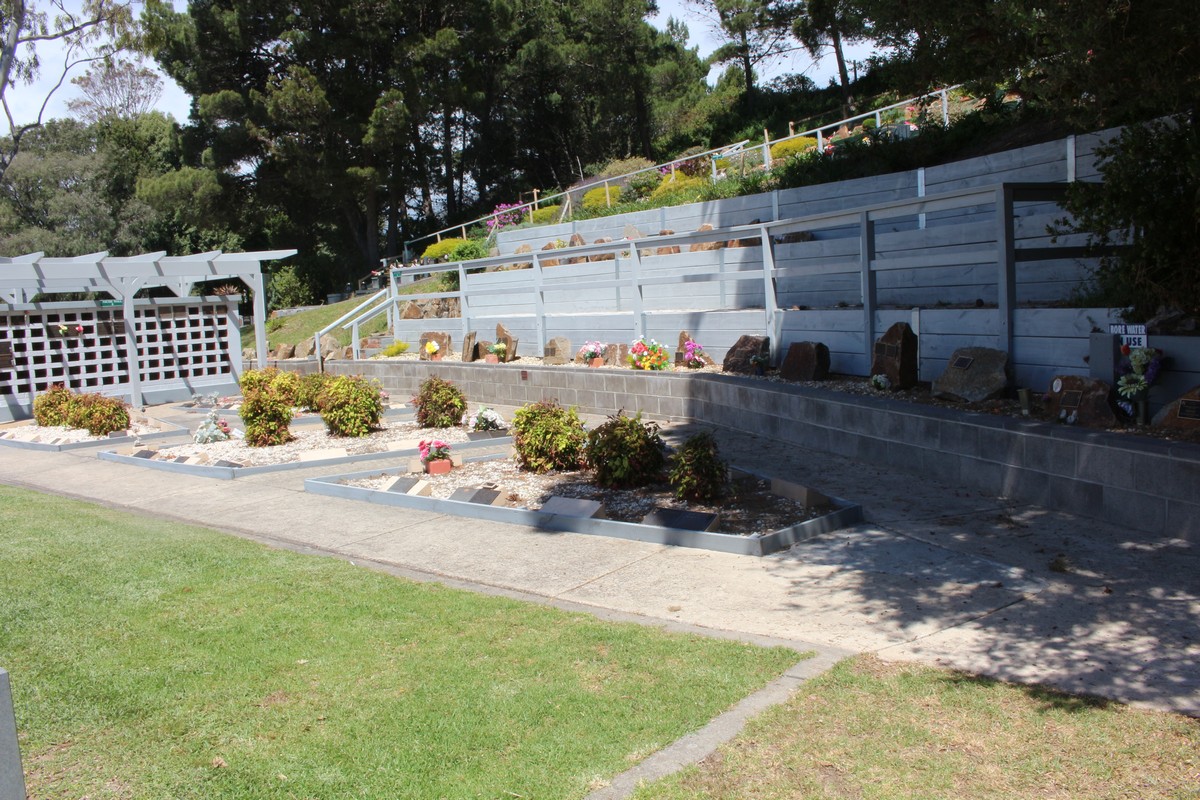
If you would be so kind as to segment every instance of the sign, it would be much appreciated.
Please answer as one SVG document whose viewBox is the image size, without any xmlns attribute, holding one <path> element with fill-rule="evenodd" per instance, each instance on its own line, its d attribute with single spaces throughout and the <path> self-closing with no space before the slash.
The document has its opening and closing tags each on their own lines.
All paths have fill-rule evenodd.
<svg viewBox="0 0 1200 800">
<path fill-rule="evenodd" d="M 116 299 L 101 299 L 99 302 L 100 307 L 104 308 L 115 307 L 123 307 L 123 301 Z"/>
<path fill-rule="evenodd" d="M 1121 345 L 1128 346 L 1131 348 L 1143 348 L 1148 346 L 1147 339 L 1146 326 L 1138 324 L 1115 324 L 1110 324 L 1110 334 L 1121 336 Z"/>
</svg>

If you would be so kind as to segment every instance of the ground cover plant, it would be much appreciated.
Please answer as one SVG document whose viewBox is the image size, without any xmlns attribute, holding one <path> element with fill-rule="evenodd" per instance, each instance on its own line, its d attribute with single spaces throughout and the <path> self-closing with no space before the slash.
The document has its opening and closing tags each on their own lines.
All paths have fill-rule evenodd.
<svg viewBox="0 0 1200 800">
<path fill-rule="evenodd" d="M 887 664 L 869 655 L 846 661 L 803 687 L 790 701 L 755 718 L 740 736 L 701 764 L 634 792 L 636 800 L 693 800 L 707 798 L 895 798 L 1019 799 L 1064 798 L 1194 798 L 1200 796 L 1200 721 L 1027 686 L 1013 685 L 950 671 L 909 664 Z"/>
<path fill-rule="evenodd" d="M 7 613 L 0 629 L 0 660 L 11 673 L 30 796 L 49 798 L 527 797 L 576 798 L 645 755 L 697 727 L 798 660 L 794 651 L 684 636 L 426 584 L 414 584 L 335 560 L 297 555 L 209 531 L 0 486 L 0 573 Z"/>
</svg>

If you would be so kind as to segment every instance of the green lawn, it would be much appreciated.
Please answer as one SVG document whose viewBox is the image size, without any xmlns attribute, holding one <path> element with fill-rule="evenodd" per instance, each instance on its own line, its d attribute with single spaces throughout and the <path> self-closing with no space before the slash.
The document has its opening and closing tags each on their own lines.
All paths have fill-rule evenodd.
<svg viewBox="0 0 1200 800">
<path fill-rule="evenodd" d="M 737 738 L 704 763 L 637 791 L 635 800 L 683 800 L 714 799 L 797 800 L 825 798 L 938 798 L 1008 800 L 1055 798 L 1200 798 L 1200 720 L 1134 709 L 1118 704 L 915 665 L 886 664 L 871 656 L 859 656 L 807 684 L 787 703 L 761 715 Z"/>
<path fill-rule="evenodd" d="M 662 632 L 633 624 L 612 624 L 539 606 L 405 581 L 335 560 L 274 550 L 217 532 L 130 515 L 92 505 L 0 486 L 0 665 L 10 670 L 30 794 L 39 798 L 573 798 L 715 716 L 798 660 L 796 652 Z M 220 487 L 213 486 L 212 503 L 222 503 Z"/>
</svg>

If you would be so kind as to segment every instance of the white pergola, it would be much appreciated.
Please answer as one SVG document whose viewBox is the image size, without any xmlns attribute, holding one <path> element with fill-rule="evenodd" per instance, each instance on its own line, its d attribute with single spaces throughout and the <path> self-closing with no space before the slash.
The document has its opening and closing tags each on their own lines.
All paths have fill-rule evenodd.
<svg viewBox="0 0 1200 800">
<path fill-rule="evenodd" d="M 122 303 L 122 315 L 128 330 L 134 330 L 135 312 L 134 298 L 140 290 L 151 287 L 165 287 L 180 298 L 188 298 L 195 283 L 217 279 L 241 279 L 252 292 L 257 365 L 261 368 L 266 365 L 267 351 L 265 320 L 266 310 L 262 263 L 289 257 L 298 252 L 293 249 L 242 253 L 209 252 L 184 256 L 168 256 L 164 251 L 125 257 L 113 257 L 104 252 L 72 257 L 47 257 L 42 253 L 32 253 L 13 258 L 0 257 L 0 300 L 11 306 L 28 303 L 37 293 L 104 292 Z M 135 337 L 127 336 L 125 358 L 130 365 L 139 365 L 139 354 Z M 137 369 L 130 369 L 130 389 L 134 405 L 141 404 L 141 387 Z"/>
</svg>

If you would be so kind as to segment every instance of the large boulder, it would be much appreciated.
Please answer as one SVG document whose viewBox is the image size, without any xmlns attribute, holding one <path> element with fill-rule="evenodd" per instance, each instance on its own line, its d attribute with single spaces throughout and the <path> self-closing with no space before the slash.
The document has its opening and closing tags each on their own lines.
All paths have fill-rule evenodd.
<svg viewBox="0 0 1200 800">
<path fill-rule="evenodd" d="M 1100 380 L 1076 375 L 1064 375 L 1053 378 L 1046 396 L 1046 411 L 1053 418 L 1065 423 L 1091 427 L 1105 428 L 1114 426 L 1118 421 L 1114 392 L 1110 384 Z"/>
<path fill-rule="evenodd" d="M 506 350 L 505 355 L 502 361 L 506 362 L 515 360 L 518 356 L 517 351 L 518 343 L 518 339 L 512 336 L 508 330 L 502 323 L 498 323 L 496 327 L 496 343 L 502 343 L 506 345 Z"/>
<path fill-rule="evenodd" d="M 461 360 L 465 363 L 470 363 L 478 360 L 477 341 L 477 334 L 474 330 L 465 335 L 463 344 Z"/>
<path fill-rule="evenodd" d="M 453 351 L 450 337 L 448 333 L 433 331 L 421 333 L 418 343 L 419 356 L 420 360 L 430 360 L 431 356 L 426 349 L 426 344 L 430 341 L 435 341 L 438 345 L 437 354 L 444 358 L 448 357 Z"/>
<path fill-rule="evenodd" d="M 742 335 L 727 352 L 723 362 L 723 371 L 740 374 L 757 374 L 760 365 L 756 362 L 769 358 L 770 352 L 770 340 L 767 336 Z"/>
<path fill-rule="evenodd" d="M 571 344 L 568 338 L 561 336 L 556 336 L 551 338 L 544 348 L 543 363 L 549 365 L 561 365 L 569 363 L 572 357 Z"/>
<path fill-rule="evenodd" d="M 1003 397 L 1010 386 L 1010 364 L 1008 355 L 1005 351 L 982 347 L 968 347 L 955 350 L 944 372 L 933 382 L 932 392 L 935 397 L 970 402 L 981 402 Z"/>
<path fill-rule="evenodd" d="M 1200 431 L 1200 384 L 1187 392 L 1179 398 L 1167 405 L 1155 415 L 1152 422 L 1155 426 L 1190 432 Z"/>
<path fill-rule="evenodd" d="M 828 378 L 830 370 L 830 351 L 824 343 L 804 341 L 792 343 L 780 367 L 780 377 L 789 381 L 821 381 Z"/>
<path fill-rule="evenodd" d="M 874 344 L 870 375 L 885 375 L 893 389 L 908 389 L 916 386 L 919 377 L 918 360 L 918 337 L 907 323 L 899 322 L 892 325 Z"/>
</svg>

